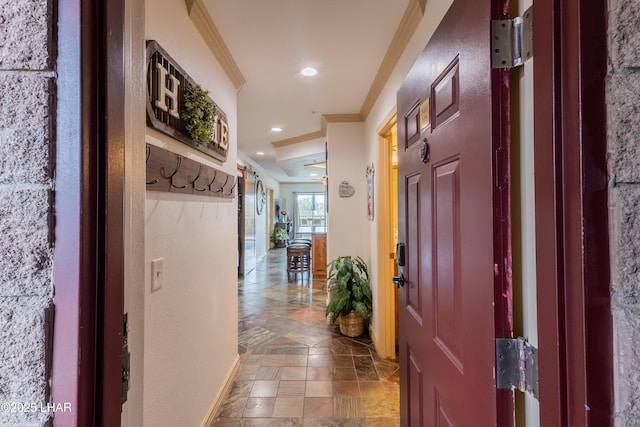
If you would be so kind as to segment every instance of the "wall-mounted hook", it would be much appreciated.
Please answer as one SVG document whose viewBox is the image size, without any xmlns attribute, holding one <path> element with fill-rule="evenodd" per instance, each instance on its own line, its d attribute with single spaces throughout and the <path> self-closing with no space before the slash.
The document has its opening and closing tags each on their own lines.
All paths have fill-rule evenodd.
<svg viewBox="0 0 640 427">
<path fill-rule="evenodd" d="M 198 173 L 194 180 L 192 182 L 192 186 L 194 191 L 202 192 L 206 191 L 206 187 L 202 189 L 198 189 L 196 185 L 197 180 L 199 179 L 202 173 L 204 166 L 203 164 L 200 164 Z"/>
<path fill-rule="evenodd" d="M 148 144 L 146 147 L 146 157 L 145 164 L 148 164 L 151 154 L 151 148 Z M 145 183 L 148 185 L 152 185 L 158 183 L 158 180 L 156 179 L 153 180 Z"/>
<path fill-rule="evenodd" d="M 234 180 L 234 184 L 233 185 L 230 189 L 229 194 L 226 195 L 231 196 L 233 195 L 233 192 L 238 182 L 237 180 Z"/>
<path fill-rule="evenodd" d="M 214 170 L 214 174 L 212 180 L 207 185 L 207 189 L 208 187 L 209 192 L 213 192 L 213 189 L 212 191 L 211 187 L 215 180 L 217 175 L 217 171 Z"/>
<path fill-rule="evenodd" d="M 175 176 L 179 171 L 181 167 L 182 161 L 182 156 L 178 155 L 177 158 L 177 163 L 176 167 L 174 171 L 171 175 L 167 176 L 165 176 L 165 171 L 164 167 L 161 167 L 160 173 L 163 178 L 170 179 L 170 184 L 171 188 L 186 188 L 186 185 L 180 186 L 175 185 L 174 182 L 174 178 Z"/>
<path fill-rule="evenodd" d="M 224 183 L 219 190 L 215 191 L 218 192 L 225 194 L 223 192 L 224 188 L 226 185 L 229 179 L 229 174 L 228 176 L 227 174 L 226 179 Z"/>
</svg>

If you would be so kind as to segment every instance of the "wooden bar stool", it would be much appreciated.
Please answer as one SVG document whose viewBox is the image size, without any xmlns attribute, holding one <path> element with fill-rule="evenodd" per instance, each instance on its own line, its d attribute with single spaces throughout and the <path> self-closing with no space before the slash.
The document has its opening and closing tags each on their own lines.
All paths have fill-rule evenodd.
<svg viewBox="0 0 640 427">
<path fill-rule="evenodd" d="M 295 239 L 291 240 L 291 244 L 302 244 L 311 247 L 312 245 L 311 239 L 303 238 L 293 238 Z"/>
<path fill-rule="evenodd" d="M 291 274 L 293 273 L 294 281 L 297 277 L 297 273 L 301 273 L 301 278 L 304 278 L 305 271 L 310 278 L 311 265 L 310 246 L 303 244 L 296 244 L 294 243 L 287 246 L 287 272 L 288 280 L 291 280 Z"/>
</svg>

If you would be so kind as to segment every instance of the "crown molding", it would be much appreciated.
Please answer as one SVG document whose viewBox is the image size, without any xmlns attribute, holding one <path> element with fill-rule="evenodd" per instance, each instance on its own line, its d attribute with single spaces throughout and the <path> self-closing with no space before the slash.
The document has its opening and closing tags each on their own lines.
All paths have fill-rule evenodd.
<svg viewBox="0 0 640 427">
<path fill-rule="evenodd" d="M 422 19 L 425 8 L 426 0 L 409 0 L 407 7 L 384 57 L 359 113 L 351 114 L 326 114 L 322 116 L 321 125 L 321 130 L 283 140 L 271 142 L 276 148 L 299 143 L 323 137 L 326 135 L 327 123 L 346 122 L 360 122 L 365 121 L 414 33 Z M 210 16 L 202 0 L 185 0 L 190 18 L 208 46 L 236 88 L 239 89 L 246 81 Z"/>
<path fill-rule="evenodd" d="M 246 81 L 217 28 L 211 18 L 202 0 L 185 0 L 189 16 L 194 25 L 217 60 L 238 91 Z"/>
<path fill-rule="evenodd" d="M 360 110 L 360 114 L 365 120 L 370 112 L 398 62 L 401 56 L 422 19 L 424 12 L 426 0 L 410 0 L 402 19 L 389 46 L 373 82 Z"/>
<path fill-rule="evenodd" d="M 321 130 L 314 132 L 290 138 L 273 142 L 271 143 L 273 147 L 278 148 L 299 143 L 308 141 L 326 136 L 327 123 L 336 123 L 341 122 L 345 123 L 356 122 L 362 122 L 364 121 L 361 115 L 357 113 L 353 114 L 328 114 L 322 115 L 321 124 Z"/>
<path fill-rule="evenodd" d="M 358 112 L 353 114 L 323 114 L 321 120 L 321 132 L 326 136 L 327 124 L 330 123 L 334 123 L 341 122 L 345 123 L 350 122 L 363 122 L 364 118 Z"/>
<path fill-rule="evenodd" d="M 337 122 L 363 122 L 364 120 L 360 113 L 353 114 L 323 114 L 322 119 L 328 123 Z"/>
<path fill-rule="evenodd" d="M 282 147 L 312 140 L 324 137 L 326 133 L 322 131 L 318 131 L 310 133 L 290 138 L 273 142 L 271 143 L 273 147 L 278 148 Z"/>
</svg>

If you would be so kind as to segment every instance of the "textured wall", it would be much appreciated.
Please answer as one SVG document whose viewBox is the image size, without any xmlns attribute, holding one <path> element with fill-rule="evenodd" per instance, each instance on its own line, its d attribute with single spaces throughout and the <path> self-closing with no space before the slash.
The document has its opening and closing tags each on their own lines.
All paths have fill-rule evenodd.
<svg viewBox="0 0 640 427">
<path fill-rule="evenodd" d="M 640 214 L 640 37 L 640 1 L 609 0 L 609 36 L 610 64 L 608 80 L 608 138 L 609 164 L 611 179 L 611 220 L 612 232 L 611 241 L 612 263 L 612 306 L 614 322 L 615 383 L 616 391 L 616 426 L 640 426 L 640 349 L 638 345 L 640 341 Z"/>
<path fill-rule="evenodd" d="M 55 54 L 52 42 L 52 12 L 53 0 L 28 0 L 22 1 L 0 0 L 0 118 L 0 263 L 0 425 L 43 426 L 50 417 L 47 409 L 48 389 L 49 330 L 51 324 L 52 290 L 51 275 L 52 249 L 49 229 L 50 223 L 51 177 L 50 160 L 53 137 L 54 73 Z"/>
</svg>

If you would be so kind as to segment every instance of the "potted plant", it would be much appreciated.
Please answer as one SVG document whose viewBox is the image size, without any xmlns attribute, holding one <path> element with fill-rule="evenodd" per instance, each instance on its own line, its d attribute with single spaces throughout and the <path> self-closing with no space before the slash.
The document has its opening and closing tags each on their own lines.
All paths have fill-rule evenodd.
<svg viewBox="0 0 640 427">
<path fill-rule="evenodd" d="M 286 242 L 288 238 L 288 234 L 284 228 L 276 227 L 273 232 L 272 240 L 273 240 L 276 249 L 277 248 L 282 248 L 286 246 Z"/>
<path fill-rule="evenodd" d="M 370 286 L 368 270 L 366 263 L 360 257 L 340 256 L 329 263 L 327 276 L 329 291 L 333 294 L 326 310 L 327 315 L 331 314 L 331 322 L 335 323 L 339 319 L 340 332 L 344 335 L 351 337 L 358 337 L 364 332 L 364 321 L 372 315 L 372 292 Z"/>
</svg>

